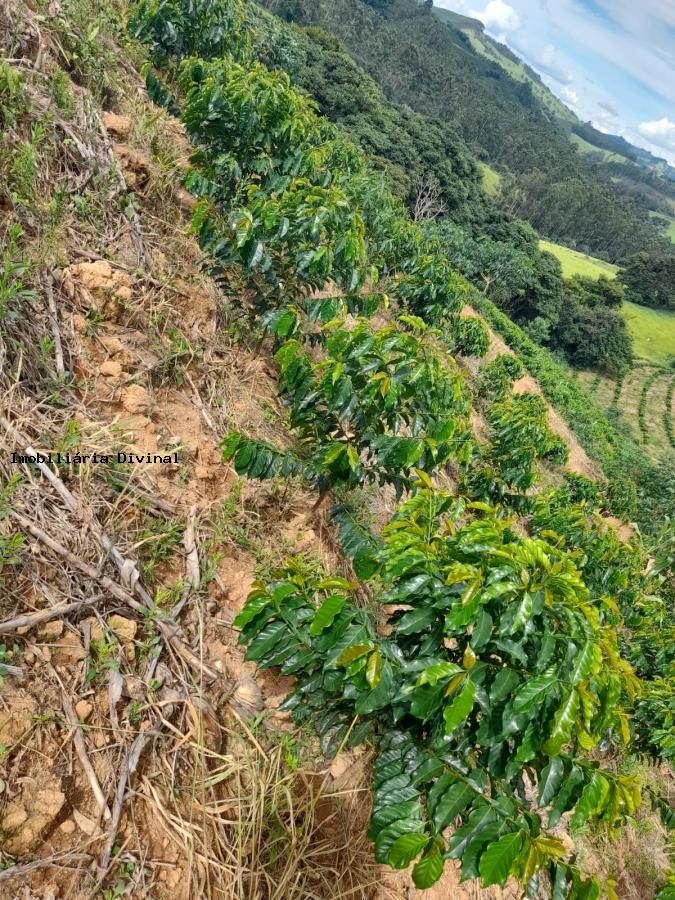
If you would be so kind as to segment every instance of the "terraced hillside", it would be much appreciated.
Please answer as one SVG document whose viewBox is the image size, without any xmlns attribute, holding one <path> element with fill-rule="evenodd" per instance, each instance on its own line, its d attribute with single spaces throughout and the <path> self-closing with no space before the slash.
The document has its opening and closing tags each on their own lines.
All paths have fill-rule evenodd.
<svg viewBox="0 0 675 900">
<path fill-rule="evenodd" d="M 675 448 L 672 422 L 675 415 L 675 372 L 649 365 L 640 365 L 631 370 L 622 381 L 618 382 L 591 372 L 579 373 L 578 378 L 598 405 L 605 411 L 616 411 L 630 428 L 634 435 L 653 459 L 658 459 Z"/>
</svg>

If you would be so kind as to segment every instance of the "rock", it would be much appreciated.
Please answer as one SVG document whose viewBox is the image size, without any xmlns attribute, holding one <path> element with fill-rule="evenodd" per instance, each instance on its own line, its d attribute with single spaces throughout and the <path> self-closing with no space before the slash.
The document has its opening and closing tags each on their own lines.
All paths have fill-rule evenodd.
<svg viewBox="0 0 675 900">
<path fill-rule="evenodd" d="M 122 643 L 133 641 L 137 632 L 138 625 L 134 620 L 123 617 L 119 615 L 113 615 L 108 619 L 107 624 L 111 628 Z"/>
<path fill-rule="evenodd" d="M 38 639 L 48 642 L 56 641 L 62 636 L 64 628 L 64 624 L 62 620 L 55 619 L 39 626 L 37 633 Z"/>
<path fill-rule="evenodd" d="M 307 521 L 305 515 L 299 515 L 292 519 L 282 533 L 283 538 L 289 543 L 292 553 L 299 554 L 309 551 L 315 548 L 317 543 L 317 536 L 314 530 L 307 527 Z"/>
<path fill-rule="evenodd" d="M 111 356 L 115 356 L 116 354 L 124 352 L 124 346 L 120 339 L 112 335 L 100 335 L 100 341 Z"/>
<path fill-rule="evenodd" d="M 79 314 L 74 314 L 72 317 L 72 324 L 74 332 L 81 335 L 86 335 L 88 330 L 88 325 L 87 321 L 85 317 Z"/>
<path fill-rule="evenodd" d="M 149 410 L 150 402 L 148 391 L 139 384 L 132 384 L 122 392 L 122 404 L 124 409 L 131 414 L 145 413 Z"/>
<path fill-rule="evenodd" d="M 40 782 L 43 786 L 38 788 L 34 781 L 24 782 L 20 793 L 15 800 L 6 805 L 0 824 L 0 828 L 4 834 L 3 850 L 13 855 L 21 856 L 33 850 L 39 845 L 42 832 L 55 821 L 65 802 L 65 796 L 60 789 L 60 784 L 55 778 L 42 778 Z"/>
<path fill-rule="evenodd" d="M 75 706 L 75 711 L 80 721 L 86 721 L 91 714 L 93 710 L 92 704 L 88 701 L 83 699 L 79 701 Z"/>
<path fill-rule="evenodd" d="M 130 135 L 132 127 L 132 121 L 129 117 L 123 116 L 110 112 L 103 113 L 103 122 L 106 128 L 111 135 L 118 140 L 123 141 L 127 140 Z"/>
<path fill-rule="evenodd" d="M 231 702 L 241 717 L 245 720 L 250 720 L 256 717 L 262 710 L 264 706 L 261 690 L 255 680 L 251 676 L 245 675 L 240 679 L 232 697 Z"/>
<path fill-rule="evenodd" d="M 64 269 L 62 273 L 62 282 L 64 291 L 69 298 L 78 300 L 84 305 L 95 310 L 103 315 L 115 319 L 119 313 L 121 305 L 130 299 L 132 280 L 128 273 L 114 268 L 107 260 L 97 260 L 93 262 L 74 264 Z"/>
<path fill-rule="evenodd" d="M 149 180 L 151 161 L 149 156 L 132 147 L 127 144 L 121 143 L 114 143 L 113 148 L 124 174 L 127 187 L 131 190 L 141 189 Z"/>
<path fill-rule="evenodd" d="M 73 811 L 73 817 L 79 829 L 89 836 L 93 836 L 98 829 L 97 823 L 85 815 L 75 808 Z"/>
<path fill-rule="evenodd" d="M 73 632 L 67 631 L 52 648 L 54 653 L 55 661 L 61 664 L 71 664 L 83 660 L 86 656 L 85 651 L 80 638 Z"/>
<path fill-rule="evenodd" d="M 195 197 L 183 188 L 178 188 L 176 191 L 176 198 L 181 209 L 188 213 L 192 213 L 196 207 L 197 201 Z"/>
<path fill-rule="evenodd" d="M 67 819 L 59 825 L 60 830 L 65 834 L 71 834 L 75 831 L 76 827 L 75 822 L 71 819 Z"/>
<path fill-rule="evenodd" d="M 99 373 L 104 377 L 119 378 L 122 373 L 122 366 L 117 360 L 109 359 L 102 363 L 99 369 Z"/>
<path fill-rule="evenodd" d="M 94 731 L 93 738 L 92 738 L 94 745 L 97 749 L 101 749 L 107 745 L 107 739 L 105 734 L 101 730 Z"/>
</svg>

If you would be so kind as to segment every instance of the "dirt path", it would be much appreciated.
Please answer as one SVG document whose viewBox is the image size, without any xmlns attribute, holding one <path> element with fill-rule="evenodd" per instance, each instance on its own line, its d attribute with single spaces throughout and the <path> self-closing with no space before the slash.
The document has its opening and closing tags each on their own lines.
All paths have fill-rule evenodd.
<svg viewBox="0 0 675 900">
<path fill-rule="evenodd" d="M 579 473 L 595 480 L 602 478 L 602 473 L 598 464 L 590 458 L 579 442 L 569 426 L 545 398 L 551 430 L 565 441 L 569 449 L 569 458 L 567 466 L 571 471 Z M 483 321 L 489 333 L 490 343 L 486 358 L 489 362 L 499 355 L 512 353 L 512 351 L 503 339 L 498 335 Z M 543 397 L 543 393 L 533 377 L 527 374 L 514 384 L 514 393 L 534 393 Z M 481 317 L 472 307 L 467 305 L 461 314 Z"/>
</svg>

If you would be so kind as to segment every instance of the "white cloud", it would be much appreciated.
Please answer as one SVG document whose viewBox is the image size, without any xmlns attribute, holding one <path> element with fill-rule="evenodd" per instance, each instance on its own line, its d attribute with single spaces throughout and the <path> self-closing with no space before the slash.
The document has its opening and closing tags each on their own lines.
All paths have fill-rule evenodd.
<svg viewBox="0 0 675 900">
<path fill-rule="evenodd" d="M 638 129 L 641 134 L 659 146 L 671 149 L 675 149 L 675 123 L 665 116 L 664 118 L 658 120 L 643 122 L 639 124 Z"/>
<path fill-rule="evenodd" d="M 504 31 L 510 31 L 517 30 L 521 25 L 521 20 L 519 15 L 514 8 L 502 0 L 490 0 L 484 10 L 471 10 L 470 15 L 481 20 L 488 29 Z"/>
<path fill-rule="evenodd" d="M 556 60 L 556 52 L 554 46 L 551 44 L 546 44 L 538 54 L 537 59 L 542 65 L 551 66 L 555 64 Z"/>
<path fill-rule="evenodd" d="M 573 106 L 578 105 L 579 101 L 579 97 L 578 93 L 574 90 L 568 87 L 561 87 L 561 93 L 564 98 L 567 102 Z"/>
</svg>

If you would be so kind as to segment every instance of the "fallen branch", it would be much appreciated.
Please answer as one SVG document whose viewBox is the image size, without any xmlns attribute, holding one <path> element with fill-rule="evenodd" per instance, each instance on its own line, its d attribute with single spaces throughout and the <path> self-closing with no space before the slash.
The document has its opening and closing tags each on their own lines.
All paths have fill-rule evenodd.
<svg viewBox="0 0 675 900">
<path fill-rule="evenodd" d="M 222 437 L 222 432 L 218 430 L 213 419 L 206 408 L 190 375 L 187 371 L 184 371 L 184 377 L 192 389 L 196 403 L 203 417 L 205 422 L 214 435 L 219 441 Z"/>
<path fill-rule="evenodd" d="M 186 555 L 186 578 L 181 598 L 171 611 L 171 617 L 175 621 L 187 601 L 192 590 L 198 590 L 200 585 L 200 576 L 199 559 L 195 536 L 194 522 L 195 522 L 196 507 L 193 506 L 190 510 L 183 538 L 183 545 Z"/>
<path fill-rule="evenodd" d="M 115 842 L 123 808 L 125 796 L 130 779 L 137 767 L 142 753 L 148 742 L 160 733 L 160 729 L 156 728 L 150 731 L 140 733 L 134 740 L 126 754 L 122 766 L 113 804 L 113 809 L 107 836 L 105 843 L 101 852 L 99 863 L 99 875 L 101 879 L 105 877 L 109 868 L 112 851 Z"/>
<path fill-rule="evenodd" d="M 71 701 L 64 688 L 62 694 L 62 699 L 65 716 L 73 732 L 73 741 L 77 755 L 88 779 L 98 807 L 98 815 L 108 820 L 112 817 L 91 762 L 88 756 L 83 731 Z"/>
<path fill-rule="evenodd" d="M 54 867 L 65 868 L 61 863 L 72 862 L 80 862 L 89 864 L 91 861 L 91 856 L 81 853 L 66 853 L 68 854 L 56 855 L 43 859 L 34 860 L 27 863 L 17 864 L 6 869 L 0 870 L 0 883 L 17 877 L 22 877 L 37 869 Z M 76 868 L 85 868 L 83 866 Z"/>
<path fill-rule="evenodd" d="M 85 575 L 98 583 L 113 595 L 143 617 L 147 617 L 147 607 L 136 600 L 130 593 L 108 577 L 77 557 L 37 526 L 15 510 L 11 510 L 9 514 L 27 531 Z M 211 682 L 218 680 L 220 673 L 203 661 L 183 643 L 178 634 L 179 629 L 175 622 L 170 623 L 157 617 L 153 620 L 163 638 L 190 667 L 201 676 L 205 676 Z"/>
<path fill-rule="evenodd" d="M 105 595 L 99 594 L 94 597 L 80 601 L 60 603 L 46 609 L 22 615 L 0 623 L 0 634 L 12 633 L 24 628 L 29 629 L 58 617 L 65 616 L 86 606 L 93 605 L 103 599 Z"/>
</svg>

